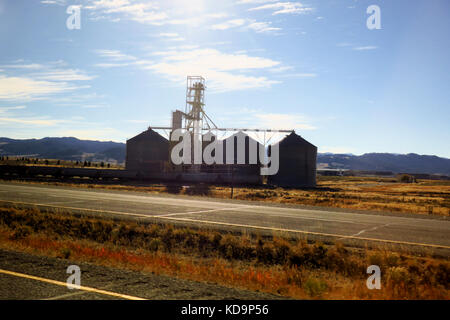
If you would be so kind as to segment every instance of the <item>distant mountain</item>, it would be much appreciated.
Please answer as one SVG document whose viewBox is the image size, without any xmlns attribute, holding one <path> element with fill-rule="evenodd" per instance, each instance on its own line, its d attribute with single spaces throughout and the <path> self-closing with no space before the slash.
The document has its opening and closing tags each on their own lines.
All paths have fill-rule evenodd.
<svg viewBox="0 0 450 320">
<path fill-rule="evenodd" d="M 0 138 L 0 155 L 5 156 L 17 156 L 43 158 L 51 159 L 91 161 L 110 161 L 115 160 L 122 163 L 125 159 L 126 147 L 124 143 L 82 140 L 72 137 L 63 137 L 61 138 L 54 138 L 32 139 L 19 140 L 6 138 Z"/>
<path fill-rule="evenodd" d="M 51 138 L 19 140 L 6 138 L 0 138 L 0 156 L 16 156 L 65 160 L 110 161 L 114 160 L 120 163 L 125 162 L 126 146 L 124 143 L 81 140 L 71 137 L 64 137 L 60 138 Z M 359 156 L 348 154 L 319 153 L 317 161 L 319 167 L 325 168 L 376 171 L 391 171 L 395 173 L 403 172 L 406 173 L 421 173 L 450 175 L 450 159 L 434 156 L 413 154 L 369 153 Z"/>
<path fill-rule="evenodd" d="M 359 156 L 344 154 L 320 154 L 319 152 L 317 162 L 320 167 L 349 169 L 354 170 L 387 171 L 391 171 L 395 173 L 420 173 L 437 174 L 450 175 L 450 159 L 427 155 L 420 155 L 412 153 L 408 154 L 374 153 L 369 153 Z"/>
</svg>

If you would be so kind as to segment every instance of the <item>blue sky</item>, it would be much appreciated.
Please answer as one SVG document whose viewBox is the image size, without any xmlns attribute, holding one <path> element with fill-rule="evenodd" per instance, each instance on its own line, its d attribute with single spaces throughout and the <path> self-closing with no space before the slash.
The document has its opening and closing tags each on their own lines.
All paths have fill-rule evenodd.
<svg viewBox="0 0 450 320">
<path fill-rule="evenodd" d="M 0 0 L 0 136 L 15 138 L 38 138 L 50 136 L 73 136 L 84 139 L 125 141 L 152 125 L 170 125 L 170 111 L 184 108 L 186 75 L 203 75 L 206 79 L 206 112 L 221 127 L 245 127 L 279 129 L 292 129 L 318 147 L 320 152 L 351 153 L 383 152 L 431 154 L 450 158 L 450 89 L 450 36 L 450 2 L 446 0 L 390 1 L 373 0 L 295 1 L 257 0 L 178 0 L 156 1 L 128 0 Z M 381 8 L 381 30 L 368 30 L 366 7 L 375 4 Z M 68 30 L 66 8 L 78 4 L 81 8 L 81 29 Z"/>
</svg>

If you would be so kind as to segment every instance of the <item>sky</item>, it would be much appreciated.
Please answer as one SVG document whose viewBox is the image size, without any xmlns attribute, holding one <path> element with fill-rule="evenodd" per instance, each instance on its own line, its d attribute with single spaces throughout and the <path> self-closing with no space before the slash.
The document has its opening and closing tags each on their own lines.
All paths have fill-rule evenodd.
<svg viewBox="0 0 450 320">
<path fill-rule="evenodd" d="M 201 75 L 206 79 L 205 111 L 219 127 L 274 129 L 291 129 L 318 147 L 318 152 L 363 154 L 371 152 L 414 153 L 450 157 L 450 61 L 449 57 L 450 41 L 450 2 L 446 0 L 327 0 L 290 1 L 282 0 L 168 0 L 162 1 L 118 0 L 0 0 L 0 136 L 20 139 L 71 136 L 83 139 L 123 142 L 152 126 L 170 126 L 171 111 L 185 108 L 186 76 Z M 371 4 L 380 7 L 380 29 L 369 29 L 366 22 L 374 13 L 366 11 Z M 66 12 L 70 6 L 79 6 L 80 28 L 68 28 L 67 21 L 72 15 Z"/>
</svg>

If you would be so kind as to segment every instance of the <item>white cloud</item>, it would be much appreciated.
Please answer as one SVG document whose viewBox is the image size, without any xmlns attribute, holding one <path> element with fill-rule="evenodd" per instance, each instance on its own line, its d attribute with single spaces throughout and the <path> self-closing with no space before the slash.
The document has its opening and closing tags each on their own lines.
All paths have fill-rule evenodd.
<svg viewBox="0 0 450 320">
<path fill-rule="evenodd" d="M 66 0 L 44 0 L 40 2 L 43 4 L 52 4 L 59 5 L 61 6 L 66 4 Z"/>
<path fill-rule="evenodd" d="M 279 0 L 240 0 L 236 2 L 239 4 L 260 4 L 264 3 L 275 2 Z"/>
<path fill-rule="evenodd" d="M 83 86 L 71 84 L 74 81 L 87 81 L 92 80 L 96 76 L 89 75 L 80 69 L 62 68 L 67 64 L 63 61 L 56 61 L 45 65 L 36 63 L 26 64 L 13 64 L 2 66 L 9 71 L 4 74 L 0 75 L 0 100 L 19 100 L 23 101 L 48 99 L 52 96 L 56 94 L 73 91 L 78 89 L 90 87 L 85 85 Z"/>
<path fill-rule="evenodd" d="M 7 125 L 8 124 L 19 124 L 24 125 L 45 126 L 53 126 L 61 123 L 68 122 L 65 120 L 50 119 L 38 118 L 20 118 L 4 117 L 0 117 L 0 123 Z"/>
<path fill-rule="evenodd" d="M 221 52 L 215 49 L 205 48 L 206 49 L 183 50 L 175 50 L 158 52 L 154 52 L 155 56 L 160 57 L 160 61 L 156 63 L 146 66 L 144 68 L 162 75 L 173 82 L 180 83 L 184 83 L 186 76 L 192 74 L 202 74 L 208 81 L 208 87 L 212 90 L 218 92 L 264 87 L 268 87 L 280 81 L 271 80 L 264 76 L 258 76 L 244 73 L 259 71 L 277 66 L 281 63 L 267 58 L 249 56 L 245 54 L 229 54 Z"/>
<path fill-rule="evenodd" d="M 115 137 L 122 136 L 123 132 L 115 128 L 105 127 L 97 129 L 88 128 L 82 129 L 76 129 L 62 130 L 57 133 L 58 136 L 70 136 L 80 138 L 78 139 L 90 140 L 111 141 Z"/>
<path fill-rule="evenodd" d="M 37 79 L 47 80 L 52 81 L 86 81 L 94 79 L 97 76 L 91 76 L 80 70 L 76 69 L 57 69 L 36 74 L 30 74 Z"/>
<path fill-rule="evenodd" d="M 8 113 L 12 110 L 19 110 L 24 109 L 27 107 L 23 105 L 19 105 L 21 106 L 14 106 L 4 107 L 0 107 L 0 114 L 4 114 Z"/>
<path fill-rule="evenodd" d="M 131 20 L 136 21 L 141 23 L 159 25 L 169 17 L 165 12 L 159 11 L 157 6 L 155 4 L 146 2 L 137 3 L 133 3 L 128 0 L 97 0 L 99 1 L 94 1 L 90 4 L 83 7 L 86 9 L 93 10 L 94 13 L 99 12 L 98 16 L 116 20 L 118 18 L 113 18 L 110 14 L 123 14 Z"/>
<path fill-rule="evenodd" d="M 271 26 L 272 22 L 258 22 L 252 19 L 235 19 L 216 24 L 209 27 L 213 30 L 226 30 L 234 28 L 243 27 L 241 29 L 252 30 L 258 33 L 272 33 L 279 30 L 280 32 L 281 28 Z"/>
<path fill-rule="evenodd" d="M 285 72 L 285 71 L 293 69 L 293 67 L 291 66 L 278 66 L 280 67 L 271 68 L 269 71 L 276 73 L 278 73 Z"/>
<path fill-rule="evenodd" d="M 96 67 L 103 68 L 108 68 L 123 67 L 128 66 L 131 64 L 127 63 L 98 63 L 93 65 Z"/>
<path fill-rule="evenodd" d="M 177 33 L 171 33 L 165 32 L 167 33 L 159 33 L 159 35 L 157 36 L 161 37 L 174 38 L 179 37 L 179 34 Z"/>
<path fill-rule="evenodd" d="M 246 22 L 246 20 L 244 19 L 232 19 L 234 20 L 229 20 L 225 22 L 218 24 L 212 25 L 211 28 L 213 30 L 225 30 L 236 27 L 243 26 Z"/>
<path fill-rule="evenodd" d="M 103 108 L 107 108 L 111 107 L 109 105 L 104 103 L 99 103 L 101 104 L 84 104 L 80 107 L 87 109 L 94 109 Z"/>
<path fill-rule="evenodd" d="M 302 4 L 298 2 L 276 2 L 278 3 L 273 3 L 265 4 L 261 6 L 255 7 L 248 9 L 248 11 L 269 10 L 273 10 L 272 15 L 285 14 L 297 14 L 310 12 L 314 9 L 310 7 L 306 7 Z"/>
<path fill-rule="evenodd" d="M 128 66 L 132 66 L 147 65 L 151 63 L 151 61 L 140 59 L 134 56 L 125 54 L 118 50 L 95 50 L 94 52 L 99 56 L 109 61 L 94 64 L 95 67 L 106 68 L 124 67 Z"/>
<path fill-rule="evenodd" d="M 122 53 L 118 50 L 95 50 L 95 51 L 98 55 L 102 57 L 107 58 L 113 61 L 123 61 L 136 60 L 136 57 L 129 55 L 124 54 Z"/>
<path fill-rule="evenodd" d="M 258 33 L 266 33 L 270 32 L 279 31 L 282 29 L 278 27 L 273 27 L 271 26 L 272 22 L 253 22 L 248 25 L 248 28 L 253 30 Z"/>
<path fill-rule="evenodd" d="M 166 32 L 168 33 L 160 33 L 159 32 L 158 37 L 163 38 L 168 41 L 184 41 L 185 39 L 186 38 L 182 37 L 177 33 L 171 32 L 173 33 Z"/>
<path fill-rule="evenodd" d="M 26 77 L 16 77 L 0 76 L 0 100 L 27 100 L 42 99 L 54 94 L 77 89 L 78 88 L 65 82 L 58 82 L 37 80 Z"/>
<path fill-rule="evenodd" d="M 43 69 L 45 66 L 41 64 L 31 63 L 29 64 L 14 64 L 0 66 L 3 68 L 12 69 L 17 69 L 34 70 Z"/>
<path fill-rule="evenodd" d="M 200 65 L 206 68 L 222 71 L 236 70 L 268 68 L 276 66 L 281 63 L 267 58 L 256 57 L 252 57 L 245 54 L 229 54 L 220 52 L 216 49 L 208 48 L 200 49 L 187 51 L 177 50 L 157 52 L 153 54 L 163 56 L 165 61 L 171 61 L 175 63 L 179 62 L 186 63 L 192 63 L 196 65 Z"/>
<path fill-rule="evenodd" d="M 378 48 L 377 46 L 361 46 L 359 47 L 354 47 L 353 50 L 360 51 L 374 50 Z"/>
</svg>

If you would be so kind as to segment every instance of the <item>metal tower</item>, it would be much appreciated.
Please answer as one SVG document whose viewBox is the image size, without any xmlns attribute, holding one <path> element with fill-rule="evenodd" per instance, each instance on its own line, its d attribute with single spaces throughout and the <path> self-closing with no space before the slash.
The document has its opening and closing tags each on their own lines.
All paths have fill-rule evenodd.
<svg viewBox="0 0 450 320">
<path fill-rule="evenodd" d="M 185 120 L 185 129 L 193 132 L 194 136 L 197 135 L 201 135 L 202 130 L 206 130 L 210 129 L 217 128 L 213 121 L 207 116 L 204 110 L 205 102 L 204 103 L 205 83 L 205 79 L 200 76 L 187 76 L 186 101 L 185 112 L 184 116 Z"/>
</svg>

